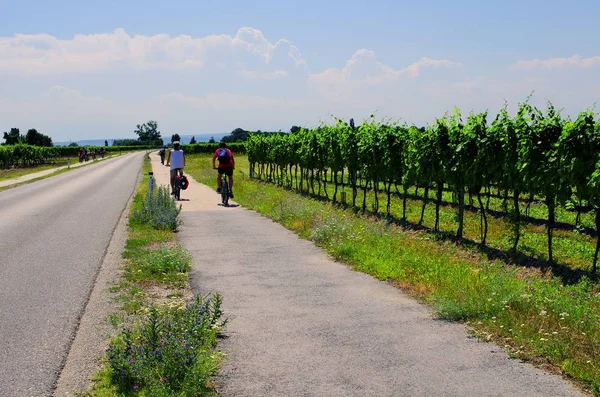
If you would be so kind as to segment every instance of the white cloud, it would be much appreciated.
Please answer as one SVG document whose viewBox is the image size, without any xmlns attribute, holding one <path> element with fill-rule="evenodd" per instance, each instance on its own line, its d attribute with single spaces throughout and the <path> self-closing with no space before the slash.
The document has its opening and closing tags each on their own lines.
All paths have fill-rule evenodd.
<svg viewBox="0 0 600 397">
<path fill-rule="evenodd" d="M 202 37 L 158 35 L 130 35 L 120 28 L 111 33 L 76 36 L 65 41 L 49 35 L 18 35 L 0 39 L 0 119 L 4 129 L 16 126 L 24 129 L 34 127 L 58 141 L 132 136 L 135 125 L 151 119 L 157 120 L 165 136 L 174 133 L 217 133 L 240 127 L 251 129 L 288 129 L 292 125 L 315 126 L 321 121 L 330 122 L 330 115 L 359 120 L 372 114 L 382 118 L 402 118 L 408 122 L 425 125 L 458 105 L 466 115 L 470 110 L 496 112 L 505 101 L 514 106 L 535 90 L 534 100 L 543 106 L 547 99 L 575 114 L 598 100 L 599 83 L 593 79 L 600 57 L 582 58 L 578 56 L 545 60 L 521 61 L 510 68 L 516 70 L 565 69 L 556 75 L 512 73 L 503 65 L 499 73 L 483 67 L 475 77 L 457 60 L 423 57 L 403 65 L 383 63 L 372 50 L 358 49 L 343 63 L 308 74 L 309 68 L 299 49 L 287 39 L 271 40 L 255 28 L 240 28 L 235 35 L 218 34 Z"/>
<path fill-rule="evenodd" d="M 252 56 L 259 57 L 259 61 L 254 60 L 253 64 L 266 68 L 275 62 L 301 67 L 305 67 L 305 62 L 297 48 L 284 38 L 272 45 L 259 30 L 247 27 L 243 27 L 233 37 L 225 34 L 196 38 L 186 35 L 172 37 L 165 34 L 150 36 L 139 35 L 131 36 L 122 29 L 117 29 L 111 33 L 86 35 L 77 35 L 72 39 L 62 40 L 50 35 L 26 35 L 20 34 L 7 38 L 0 38 L 0 71 L 27 75 L 64 74 L 102 70 L 123 66 L 137 70 L 154 69 L 180 70 L 185 69 L 202 69 L 209 64 L 216 67 L 234 58 L 252 61 Z"/>
<path fill-rule="evenodd" d="M 581 68 L 588 68 L 600 65 L 600 56 L 596 56 L 587 58 L 583 58 L 578 55 L 573 55 L 572 57 L 566 58 L 553 58 L 542 60 L 543 59 L 526 60 L 520 60 L 508 68 L 511 70 L 521 71 L 540 70 L 562 70 L 570 67 Z"/>
<path fill-rule="evenodd" d="M 342 69 L 330 68 L 320 73 L 310 74 L 307 86 L 314 92 L 316 100 L 327 113 L 341 117 L 345 116 L 359 119 L 374 113 L 379 117 L 410 117 L 409 122 L 422 122 L 425 114 L 432 112 L 432 102 L 438 99 L 426 94 L 432 81 L 436 82 L 448 80 L 455 81 L 457 73 L 464 78 L 461 64 L 454 61 L 424 57 L 402 68 L 394 68 L 379 61 L 373 51 L 362 49 L 355 52 Z M 445 90 L 437 90 L 446 99 L 439 102 L 452 103 L 454 97 Z M 444 69 L 451 70 L 449 79 L 448 72 L 430 72 L 436 69 Z M 430 73 L 424 74 L 428 69 Z"/>
<path fill-rule="evenodd" d="M 414 78 L 419 76 L 422 69 L 431 68 L 429 69 L 450 68 L 455 68 L 462 67 L 462 63 L 455 62 L 448 60 L 441 60 L 424 57 L 420 59 L 420 60 L 397 72 L 399 76 L 407 74 L 410 78 Z"/>
<path fill-rule="evenodd" d="M 392 80 L 396 80 L 402 77 L 414 78 L 418 77 L 423 69 L 454 68 L 463 66 L 459 63 L 448 60 L 441 60 L 424 57 L 402 69 L 397 69 L 383 64 L 377 60 L 374 52 L 366 49 L 360 49 L 347 61 L 342 69 L 330 68 L 320 73 L 311 74 L 310 79 L 313 83 L 322 84 L 341 84 L 351 81 L 367 83 L 381 83 Z"/>
<path fill-rule="evenodd" d="M 284 78 L 290 75 L 286 70 L 278 70 L 271 72 L 259 72 L 243 69 L 239 70 L 239 75 L 247 79 L 253 79 L 251 80 L 262 79 L 271 80 Z"/>
<path fill-rule="evenodd" d="M 77 101 L 92 102 L 105 102 L 107 101 L 97 96 L 84 96 L 80 91 L 71 89 L 60 85 L 56 85 L 51 87 L 48 91 L 41 94 L 41 97 L 47 97 L 53 100 L 61 99 L 62 100 L 70 100 L 72 99 Z"/>
</svg>

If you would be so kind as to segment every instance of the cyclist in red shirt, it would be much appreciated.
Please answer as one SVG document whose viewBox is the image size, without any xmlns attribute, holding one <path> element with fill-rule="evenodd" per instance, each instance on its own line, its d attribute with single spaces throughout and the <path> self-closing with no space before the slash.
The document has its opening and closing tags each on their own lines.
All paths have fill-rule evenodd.
<svg viewBox="0 0 600 397">
<path fill-rule="evenodd" d="M 221 193 L 221 182 L 222 174 L 228 175 L 229 185 L 229 194 L 230 198 L 235 198 L 232 192 L 233 184 L 233 171 L 235 167 L 235 162 L 233 154 L 227 146 L 225 142 L 220 142 L 219 146 L 214 152 L 212 161 L 213 165 L 213 169 L 218 169 L 217 182 L 217 193 Z M 216 160 L 220 161 L 218 167 L 216 167 Z"/>
</svg>

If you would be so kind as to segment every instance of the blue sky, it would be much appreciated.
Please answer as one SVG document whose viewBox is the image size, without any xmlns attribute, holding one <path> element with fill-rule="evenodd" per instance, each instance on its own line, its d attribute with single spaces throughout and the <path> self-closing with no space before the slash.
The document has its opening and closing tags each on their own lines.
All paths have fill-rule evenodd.
<svg viewBox="0 0 600 397">
<path fill-rule="evenodd" d="M 599 1 L 541 1 L 535 0 L 492 2 L 470 1 L 305 1 L 301 2 L 195 1 L 28 1 L 12 2 L 0 0 L 0 130 L 36 128 L 57 141 L 133 136 L 134 125 L 155 118 L 164 135 L 227 132 L 237 127 L 267 130 L 289 130 L 291 125 L 315 126 L 331 120 L 331 115 L 359 120 L 375 112 L 378 117 L 425 125 L 457 106 L 466 112 L 489 110 L 493 115 L 506 100 L 512 109 L 533 90 L 533 102 L 541 107 L 549 99 L 571 117 L 600 101 L 600 24 L 596 21 L 600 11 Z"/>
</svg>

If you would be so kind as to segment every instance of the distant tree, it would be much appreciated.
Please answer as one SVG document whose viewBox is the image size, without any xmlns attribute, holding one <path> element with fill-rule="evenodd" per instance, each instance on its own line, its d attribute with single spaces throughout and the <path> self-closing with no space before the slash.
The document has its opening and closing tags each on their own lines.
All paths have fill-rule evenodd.
<svg viewBox="0 0 600 397">
<path fill-rule="evenodd" d="M 294 134 L 300 131 L 301 127 L 297 126 L 296 127 L 295 125 L 291 127 L 290 132 Z"/>
<path fill-rule="evenodd" d="M 209 143 L 215 143 L 216 142 L 214 138 L 214 137 L 211 136 L 211 137 L 208 142 Z"/>
<path fill-rule="evenodd" d="M 139 136 L 138 140 L 143 144 L 147 145 L 151 145 L 162 146 L 163 143 L 160 132 L 158 128 L 157 122 L 152 120 L 142 125 L 138 124 L 133 132 Z"/>
<path fill-rule="evenodd" d="M 37 146 L 42 146 L 49 147 L 53 146 L 52 140 L 50 137 L 40 133 L 35 129 L 29 129 L 25 137 L 25 142 L 30 145 Z"/>
<path fill-rule="evenodd" d="M 122 139 L 120 140 L 114 140 L 113 142 L 113 146 L 138 146 L 145 145 L 148 143 L 139 140 L 133 139 Z"/>
<path fill-rule="evenodd" d="M 70 142 L 68 146 L 69 147 L 79 147 L 78 143 L 76 142 Z"/>
<path fill-rule="evenodd" d="M 4 133 L 3 139 L 5 140 L 4 145 L 14 145 L 20 143 L 24 141 L 24 137 L 20 134 L 20 132 L 19 128 L 11 128 L 10 132 L 9 133 L 5 132 Z"/>
<path fill-rule="evenodd" d="M 190 139 L 190 144 L 196 144 L 197 142 L 194 135 L 193 137 L 192 135 L 191 141 Z"/>
<path fill-rule="evenodd" d="M 105 147 L 109 146 L 108 142 L 109 141 L 105 140 L 104 146 L 107 146 Z"/>
<path fill-rule="evenodd" d="M 181 139 L 179 134 L 173 134 L 171 137 L 171 143 L 172 143 L 176 141 L 177 141 L 181 142 Z"/>
<path fill-rule="evenodd" d="M 246 141 L 248 137 L 248 131 L 245 130 L 241 128 L 235 128 L 237 129 L 233 130 L 229 136 L 225 136 L 220 140 L 223 142 L 233 142 Z"/>
</svg>

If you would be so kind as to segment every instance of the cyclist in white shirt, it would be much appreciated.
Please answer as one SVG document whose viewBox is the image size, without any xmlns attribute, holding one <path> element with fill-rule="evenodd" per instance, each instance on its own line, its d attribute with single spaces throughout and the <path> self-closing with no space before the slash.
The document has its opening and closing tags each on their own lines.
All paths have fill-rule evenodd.
<svg viewBox="0 0 600 397">
<path fill-rule="evenodd" d="M 171 195 L 175 194 L 174 191 L 174 186 L 177 175 L 183 176 L 183 169 L 185 165 L 185 156 L 183 150 L 180 149 L 180 142 L 176 140 L 173 144 L 173 149 L 169 152 L 166 165 L 170 167 L 170 175 Z"/>
</svg>

